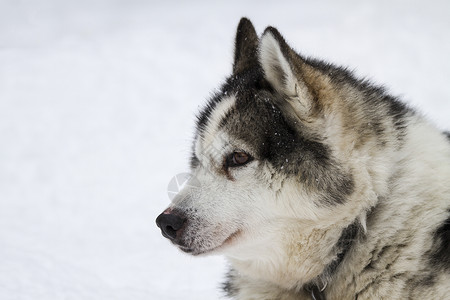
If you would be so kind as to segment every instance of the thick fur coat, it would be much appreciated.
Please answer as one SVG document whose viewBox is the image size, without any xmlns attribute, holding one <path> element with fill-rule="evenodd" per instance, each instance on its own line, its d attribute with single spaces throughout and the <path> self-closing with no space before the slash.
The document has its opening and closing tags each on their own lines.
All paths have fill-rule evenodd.
<svg viewBox="0 0 450 300">
<path fill-rule="evenodd" d="M 450 136 L 439 131 L 418 113 L 370 82 L 357 79 L 348 70 L 321 61 L 303 57 L 294 51 L 275 28 L 269 26 L 259 38 L 251 22 L 244 18 L 239 24 L 236 36 L 234 61 L 232 74 L 199 114 L 191 161 L 194 184 L 189 185 L 176 196 L 169 208 L 158 217 L 157 222 L 163 234 L 182 250 L 193 255 L 224 254 L 232 265 L 224 289 L 229 298 L 242 300 L 299 299 L 450 299 Z"/>
</svg>

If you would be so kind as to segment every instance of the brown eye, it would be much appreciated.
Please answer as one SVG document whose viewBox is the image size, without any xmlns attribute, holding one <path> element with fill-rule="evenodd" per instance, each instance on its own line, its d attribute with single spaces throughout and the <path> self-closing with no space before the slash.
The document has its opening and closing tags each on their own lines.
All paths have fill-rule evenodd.
<svg viewBox="0 0 450 300">
<path fill-rule="evenodd" d="M 252 159 L 250 155 L 244 152 L 232 152 L 227 158 L 227 166 L 230 167 L 235 167 L 243 165 L 251 161 L 251 159 Z"/>
<path fill-rule="evenodd" d="M 238 164 L 243 164 L 247 162 L 249 158 L 249 157 L 246 153 L 242 152 L 235 152 L 233 155 L 233 163 Z"/>
</svg>

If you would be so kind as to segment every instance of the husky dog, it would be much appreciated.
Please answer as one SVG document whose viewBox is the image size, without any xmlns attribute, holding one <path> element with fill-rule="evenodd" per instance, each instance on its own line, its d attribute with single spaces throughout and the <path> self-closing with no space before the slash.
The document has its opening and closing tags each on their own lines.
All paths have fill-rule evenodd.
<svg viewBox="0 0 450 300">
<path fill-rule="evenodd" d="M 419 114 L 379 87 L 358 79 L 346 69 L 300 55 L 293 50 L 275 28 L 269 26 L 259 38 L 251 22 L 243 17 L 237 29 L 232 74 L 199 114 L 191 161 L 191 172 L 197 184 L 188 184 L 173 200 L 172 204 L 156 219 L 163 235 L 183 251 L 193 255 L 224 254 L 231 266 L 224 289 L 231 299 L 339 299 L 450 299 L 450 135 L 439 131 Z"/>
</svg>

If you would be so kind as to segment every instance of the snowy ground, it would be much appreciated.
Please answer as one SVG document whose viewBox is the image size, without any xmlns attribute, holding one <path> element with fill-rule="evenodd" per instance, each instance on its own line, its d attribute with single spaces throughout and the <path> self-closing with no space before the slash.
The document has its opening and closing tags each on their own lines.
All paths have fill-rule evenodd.
<svg viewBox="0 0 450 300">
<path fill-rule="evenodd" d="M 269 24 L 277 26 L 291 44 L 300 52 L 352 67 L 359 73 L 387 85 L 390 90 L 421 110 L 441 128 L 450 128 L 450 1 L 284 1 L 282 5 L 267 1 L 227 1 L 222 3 L 189 1 L 16 1 L 0 0 L 0 299 L 124 299 L 219 299 L 218 287 L 226 264 L 220 257 L 194 258 L 182 254 L 161 237 L 153 219 L 168 205 L 167 184 L 174 174 L 186 171 L 195 113 L 208 95 L 230 71 L 235 28 L 241 16 L 250 16 L 260 33 Z"/>
</svg>

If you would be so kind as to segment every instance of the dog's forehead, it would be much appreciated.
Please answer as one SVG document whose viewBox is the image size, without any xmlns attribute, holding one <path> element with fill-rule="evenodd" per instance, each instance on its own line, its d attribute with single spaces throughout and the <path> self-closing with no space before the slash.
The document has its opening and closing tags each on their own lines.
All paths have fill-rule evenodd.
<svg viewBox="0 0 450 300">
<path fill-rule="evenodd" d="M 221 98 L 214 106 L 209 113 L 209 117 L 205 122 L 197 136 L 194 149 L 196 150 L 208 148 L 212 146 L 217 149 L 223 149 L 231 147 L 243 147 L 243 150 L 258 152 L 265 145 L 264 141 L 270 134 L 276 137 L 284 130 L 284 126 L 280 126 L 280 121 L 281 111 L 272 102 L 269 95 L 253 90 L 248 90 L 238 92 Z"/>
<path fill-rule="evenodd" d="M 219 131 L 224 119 L 227 117 L 236 105 L 236 94 L 228 95 L 221 98 L 221 101 L 217 103 L 210 113 L 207 123 L 204 130 L 205 134 L 204 135 L 205 142 L 208 142 L 207 138 L 213 138 L 214 134 Z"/>
<path fill-rule="evenodd" d="M 197 137 L 195 150 L 199 151 L 201 144 L 203 148 L 211 147 L 216 148 L 222 148 L 225 146 L 226 140 L 228 140 L 223 131 L 222 128 L 224 121 L 236 105 L 236 95 L 226 95 L 221 98 L 214 106 L 209 113 L 209 115 L 203 127 L 199 136 Z"/>
<path fill-rule="evenodd" d="M 236 102 L 236 100 L 243 92 L 254 89 L 255 75 L 252 76 L 247 74 L 236 76 L 230 76 L 220 88 L 213 94 L 197 116 L 197 130 L 200 134 L 204 131 L 206 127 L 211 127 L 211 120 L 217 120 L 225 115 Z"/>
<path fill-rule="evenodd" d="M 198 159 L 205 156 L 205 150 L 212 150 L 221 155 L 228 151 L 237 149 L 247 151 L 260 158 L 267 156 L 267 152 L 284 144 L 280 137 L 291 135 L 285 133 L 289 130 L 280 109 L 275 103 L 278 103 L 277 95 L 264 84 L 261 74 L 258 70 L 251 70 L 247 73 L 230 77 L 216 94 L 211 97 L 198 116 L 197 123 L 197 131 L 194 141 L 191 159 L 191 166 L 198 166 Z M 220 158 L 217 154 L 215 157 Z"/>
</svg>

